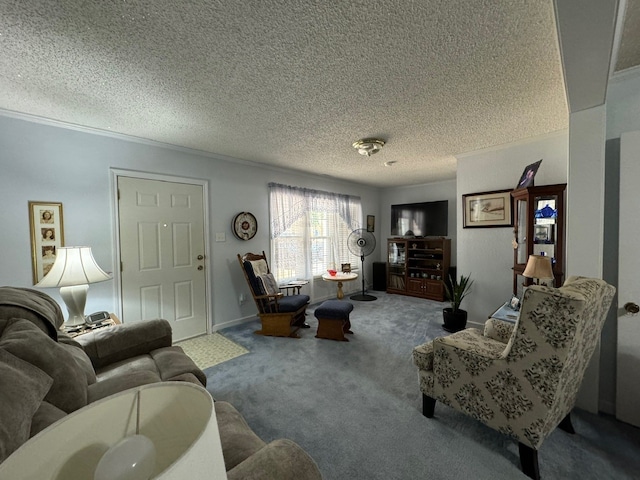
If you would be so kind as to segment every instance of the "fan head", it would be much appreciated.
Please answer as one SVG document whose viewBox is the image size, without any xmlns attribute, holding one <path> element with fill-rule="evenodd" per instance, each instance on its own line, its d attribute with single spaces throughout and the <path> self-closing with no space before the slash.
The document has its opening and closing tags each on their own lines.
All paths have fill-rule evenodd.
<svg viewBox="0 0 640 480">
<path fill-rule="evenodd" d="M 356 229 L 348 236 L 347 245 L 350 252 L 355 255 L 362 256 L 367 256 L 373 252 L 376 246 L 375 236 L 370 232 L 365 229 Z"/>
</svg>

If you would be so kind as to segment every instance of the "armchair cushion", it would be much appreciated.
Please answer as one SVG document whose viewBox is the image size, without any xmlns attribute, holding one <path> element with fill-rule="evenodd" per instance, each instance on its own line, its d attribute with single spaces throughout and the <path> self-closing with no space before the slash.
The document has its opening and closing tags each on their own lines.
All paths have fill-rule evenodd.
<svg viewBox="0 0 640 480">
<path fill-rule="evenodd" d="M 251 261 L 247 260 L 243 261 L 241 259 L 241 263 L 245 271 L 245 274 L 249 282 L 250 287 L 254 296 L 264 295 L 258 276 L 254 270 L 253 263 L 257 263 L 257 261 Z M 263 259 L 259 261 L 266 264 Z M 265 270 L 264 273 L 268 273 Z"/>
<path fill-rule="evenodd" d="M 206 385 L 206 376 L 202 370 L 198 367 L 190 357 L 186 355 L 181 346 L 174 346 L 157 349 L 151 352 L 151 356 L 156 364 L 163 381 L 173 381 L 178 377 L 185 374 L 192 374 L 199 380 L 202 385 Z"/>
<path fill-rule="evenodd" d="M 65 417 L 68 414 L 51 404 L 43 400 L 40 404 L 31 421 L 30 433 L 29 438 L 34 436 L 52 424 Z"/>
<path fill-rule="evenodd" d="M 54 379 L 35 366 L 13 355 L 4 349 L 0 348 L 0 398 L 0 458 L 0 463 L 4 460 L 29 438 L 32 418 L 52 384 Z"/>
<path fill-rule="evenodd" d="M 106 379 L 102 379 L 88 387 L 88 403 L 92 403 L 106 397 L 129 389 L 148 384 L 157 383 L 161 381 L 159 374 L 146 370 L 130 372 L 126 374 L 110 377 Z"/>
<path fill-rule="evenodd" d="M 243 461 L 261 449 L 266 445 L 250 428 L 244 419 L 236 409 L 230 403 L 218 401 L 214 404 L 222 446 L 226 469 L 230 470 Z"/>
<path fill-rule="evenodd" d="M 171 346 L 172 342 L 172 334 L 171 327 L 168 321 L 161 319 L 123 324 L 110 328 L 101 329 L 75 338 L 89 356 L 96 371 L 102 367 L 113 363 L 140 355 L 147 354 L 156 349 Z"/>
<path fill-rule="evenodd" d="M 18 287 L 6 287 L 0 287 L 0 320 L 8 320 L 12 318 L 20 318 L 31 321 L 33 323 L 55 340 L 57 339 L 59 328 L 64 321 L 62 312 L 58 304 L 48 295 L 40 291 L 33 289 Z"/>
<path fill-rule="evenodd" d="M 261 260 L 252 260 L 248 262 L 250 263 L 253 273 L 257 276 L 265 275 L 270 272 L 269 271 L 267 263 L 264 259 L 259 259 Z"/>
<path fill-rule="evenodd" d="M 242 480 L 246 479 L 259 480 L 321 480 L 322 476 L 314 460 L 296 443 L 287 439 L 279 439 L 271 442 L 226 473 L 228 480 Z"/>
<path fill-rule="evenodd" d="M 280 297 L 278 300 L 278 312 L 295 312 L 302 308 L 309 303 L 310 297 L 306 295 L 301 294 L 299 295 L 293 295 Z"/>
<path fill-rule="evenodd" d="M 279 286 L 272 273 L 266 273 L 268 274 L 259 275 L 258 277 L 261 289 L 261 294 L 266 295 L 275 295 L 279 293 Z"/>
<path fill-rule="evenodd" d="M 0 339 L 0 348 L 4 349 L 21 359 L 37 367 L 49 375 L 53 380 L 53 384 L 45 396 L 46 400 L 67 413 L 73 412 L 87 404 L 87 376 L 84 370 L 76 361 L 66 348 L 78 348 L 59 344 L 51 339 L 43 331 L 28 320 L 20 319 L 13 319 L 8 322 Z"/>
</svg>

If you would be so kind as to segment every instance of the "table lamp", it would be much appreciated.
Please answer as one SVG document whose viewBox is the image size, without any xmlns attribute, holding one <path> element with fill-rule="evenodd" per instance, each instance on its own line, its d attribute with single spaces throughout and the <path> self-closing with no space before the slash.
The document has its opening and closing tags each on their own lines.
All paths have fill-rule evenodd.
<svg viewBox="0 0 640 480">
<path fill-rule="evenodd" d="M 550 257 L 541 255 L 530 255 L 524 271 L 522 275 L 528 278 L 532 278 L 536 280 L 536 284 L 540 284 L 540 280 L 546 280 L 554 278 L 551 261 Z"/>
<path fill-rule="evenodd" d="M 65 326 L 73 326 L 85 323 L 84 309 L 86 301 L 87 292 L 89 288 L 88 284 L 105 281 L 113 278 L 98 266 L 94 258 L 90 247 L 81 246 L 73 247 L 58 247 L 56 254 L 56 259 L 50 271 L 34 286 L 46 288 L 60 287 L 60 294 L 67 308 L 69 316 L 65 322 Z"/>
<path fill-rule="evenodd" d="M 148 480 L 227 479 L 213 399 L 203 387 L 185 382 L 162 382 L 133 388 L 96 401 L 64 417 L 30 439 L 8 457 L 0 466 L 0 478 L 28 480 Z"/>
</svg>

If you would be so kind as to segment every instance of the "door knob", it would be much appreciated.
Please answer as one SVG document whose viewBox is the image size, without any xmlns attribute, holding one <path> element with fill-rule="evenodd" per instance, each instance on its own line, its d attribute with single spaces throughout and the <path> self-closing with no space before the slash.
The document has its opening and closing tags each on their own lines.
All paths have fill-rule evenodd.
<svg viewBox="0 0 640 480">
<path fill-rule="evenodd" d="M 632 302 L 628 302 L 623 307 L 626 312 L 627 315 L 634 315 L 640 312 L 640 307 L 636 304 Z"/>
<path fill-rule="evenodd" d="M 198 270 L 200 271 L 204 269 L 205 268 L 201 265 L 200 264 L 197 268 L 197 270 Z"/>
<path fill-rule="evenodd" d="M 197 260 L 203 260 L 204 258 L 204 256 L 202 255 L 198 255 L 197 258 Z"/>
</svg>

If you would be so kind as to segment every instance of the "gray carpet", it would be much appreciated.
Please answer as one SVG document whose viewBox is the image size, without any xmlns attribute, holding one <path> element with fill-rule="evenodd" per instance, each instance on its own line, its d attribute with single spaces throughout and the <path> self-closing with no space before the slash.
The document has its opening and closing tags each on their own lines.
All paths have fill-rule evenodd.
<svg viewBox="0 0 640 480">
<path fill-rule="evenodd" d="M 297 340 L 254 335 L 258 321 L 222 330 L 225 336 L 248 349 L 250 353 L 207 369 L 208 389 L 216 399 L 230 402 L 241 412 L 255 432 L 266 441 L 284 437 L 296 441 L 316 460 L 326 480 L 359 479 L 527 479 L 520 471 L 517 443 L 442 404 L 437 404 L 434 419 L 422 417 L 416 369 L 411 362 L 411 348 L 429 339 L 447 334 L 441 329 L 442 303 L 371 291 L 379 299 L 372 302 L 352 302 L 355 307 L 350 317 L 354 334 L 348 343 L 314 338 L 317 322 L 310 309 L 308 321 L 313 328 L 301 331 L 303 338 Z M 577 410 L 572 415 L 576 436 L 556 429 L 538 452 L 542 479 L 640 479 L 640 430 L 609 418 Z"/>
</svg>

